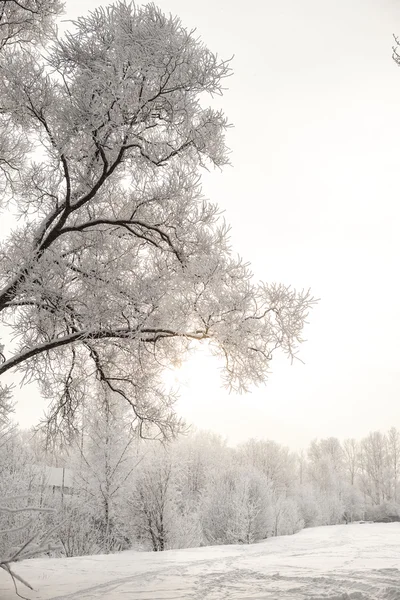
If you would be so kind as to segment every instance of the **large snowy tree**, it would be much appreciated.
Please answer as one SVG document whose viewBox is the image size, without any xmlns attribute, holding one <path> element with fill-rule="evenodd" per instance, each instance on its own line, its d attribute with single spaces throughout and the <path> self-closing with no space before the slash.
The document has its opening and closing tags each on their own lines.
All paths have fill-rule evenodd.
<svg viewBox="0 0 400 600">
<path fill-rule="evenodd" d="M 165 366 L 184 357 L 194 341 L 207 340 L 213 352 L 223 357 L 227 385 L 241 390 L 266 380 L 272 352 L 278 348 L 294 357 L 312 300 L 309 293 L 297 293 L 286 286 L 254 283 L 248 266 L 230 252 L 227 228 L 214 205 L 203 198 L 199 180 L 200 167 L 222 166 L 228 162 L 224 134 L 228 122 L 222 112 L 203 105 L 207 94 L 220 94 L 231 67 L 211 52 L 174 17 L 163 15 L 153 4 L 142 7 L 121 3 L 98 9 L 74 23 L 73 31 L 61 37 L 48 31 L 45 45 L 39 53 L 32 45 L 4 45 L 0 58 L 0 125 L 2 133 L 2 184 L 4 204 L 19 217 L 18 225 L 3 243 L 0 258 L 0 322 L 9 328 L 13 343 L 4 345 L 0 376 L 15 368 L 40 384 L 42 393 L 53 401 L 49 417 L 55 428 L 64 423 L 72 424 L 88 385 L 96 377 L 107 388 L 126 399 L 143 434 L 155 426 L 163 437 L 177 430 L 177 423 L 172 410 L 173 398 L 165 391 L 161 375 Z"/>
</svg>

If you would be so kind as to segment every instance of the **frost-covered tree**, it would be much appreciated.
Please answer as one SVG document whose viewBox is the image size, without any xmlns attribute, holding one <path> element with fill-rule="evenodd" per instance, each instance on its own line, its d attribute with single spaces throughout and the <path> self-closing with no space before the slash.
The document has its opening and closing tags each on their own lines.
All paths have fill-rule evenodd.
<svg viewBox="0 0 400 600">
<path fill-rule="evenodd" d="M 302 483 L 298 490 L 296 497 L 299 508 L 299 512 L 305 527 L 311 527 L 320 524 L 320 511 L 318 501 L 319 500 L 314 486 L 309 483 Z"/>
<path fill-rule="evenodd" d="M 343 451 L 340 443 L 337 438 L 327 438 L 319 441 L 315 440 L 311 443 L 308 451 L 309 465 L 309 471 L 311 479 L 323 492 L 332 493 L 340 493 L 340 483 L 344 480 L 343 472 L 344 474 Z"/>
<path fill-rule="evenodd" d="M 355 520 L 363 519 L 365 512 L 365 504 L 362 492 L 357 486 L 346 483 L 343 485 L 342 495 L 343 517 L 346 523 L 352 522 Z"/>
<path fill-rule="evenodd" d="M 305 523 L 301 510 L 298 498 L 294 496 L 288 496 L 284 497 L 280 496 L 277 503 L 273 504 L 274 535 L 291 535 L 296 533 L 304 527 Z"/>
<path fill-rule="evenodd" d="M 389 483 L 389 491 L 391 499 L 394 503 L 397 503 L 399 498 L 399 489 L 400 467 L 400 433 L 394 426 L 387 432 L 388 471 Z"/>
<path fill-rule="evenodd" d="M 334 524 L 342 522 L 344 513 L 343 496 L 343 490 L 346 480 L 343 449 L 338 439 L 332 437 L 317 441 L 316 439 L 311 443 L 308 452 L 308 474 L 309 480 L 313 487 L 318 507 L 318 523 L 324 525 Z"/>
<path fill-rule="evenodd" d="M 390 499 L 388 473 L 387 439 L 383 433 L 377 431 L 371 433 L 365 438 L 361 442 L 360 462 L 361 472 L 360 476 L 363 493 L 373 504 L 378 505 Z"/>
<path fill-rule="evenodd" d="M 209 490 L 204 502 L 202 512 L 202 524 L 205 540 L 210 544 L 224 544 L 251 543 L 267 537 L 273 533 L 273 518 L 271 498 L 271 484 L 263 474 L 251 469 L 235 465 L 229 467 L 222 465 L 219 471 L 209 480 Z"/>
<path fill-rule="evenodd" d="M 62 8 L 57 0 L 0 0 L 0 191 L 2 206 L 17 217 L 15 230 L 2 241 L 0 252 L 0 325 L 9 329 L 0 346 L 0 376 L 20 370 L 26 381 L 37 381 L 50 404 L 48 419 L 51 433 L 76 428 L 87 391 L 97 383 L 127 402 L 140 434 L 169 438 L 179 430 L 180 424 L 173 411 L 174 398 L 165 388 L 162 376 L 165 365 L 182 359 L 194 343 L 204 340 L 225 363 L 225 384 L 240 391 L 266 380 L 272 353 L 279 348 L 293 359 L 302 340 L 303 325 L 313 301 L 308 292 L 297 293 L 284 285 L 255 283 L 248 266 L 231 253 L 227 228 L 215 205 L 203 198 L 199 180 L 201 167 L 221 167 L 228 161 L 224 135 L 228 123 L 223 113 L 205 105 L 206 95 L 220 94 L 231 67 L 211 52 L 174 17 L 166 16 L 152 4 L 144 7 L 121 3 L 95 11 L 76 22 L 72 31 L 60 38 L 51 20 Z M 5 378 L 0 381 L 0 404 L 6 409 L 11 399 Z M 6 552 L 0 556 L 0 565 L 7 566 L 11 557 L 25 555 Z M 10 515 L 7 503 L 2 507 Z"/>
<path fill-rule="evenodd" d="M 188 437 L 181 438 L 171 447 L 171 451 L 174 467 L 174 524 L 171 537 L 171 543 L 173 547 L 188 547 L 201 545 L 204 540 L 201 524 L 201 512 L 207 493 L 209 483 L 222 466 L 229 464 L 230 452 L 220 437 L 210 432 L 192 432 Z"/>
<path fill-rule="evenodd" d="M 208 483 L 213 474 L 220 470 L 222 465 L 229 464 L 229 451 L 224 441 L 217 435 L 210 432 L 201 431 L 192 433 L 189 437 L 179 439 L 172 450 L 174 462 L 179 466 L 176 476 L 176 485 L 178 493 L 186 503 L 188 498 L 193 508 L 196 507 L 201 500 L 203 495 L 207 488 Z"/>
<path fill-rule="evenodd" d="M 269 485 L 269 507 L 272 525 L 272 535 L 280 535 L 297 531 L 303 526 L 299 510 L 298 500 L 294 497 L 296 485 L 296 457 L 286 448 L 277 443 L 270 440 L 256 440 L 252 439 L 239 446 L 237 453 L 237 458 L 240 463 L 249 467 L 264 476 Z"/>
<path fill-rule="evenodd" d="M 144 449 L 144 454 L 140 469 L 136 475 L 132 484 L 132 492 L 130 496 L 129 503 L 131 510 L 130 518 L 136 538 L 145 548 L 149 548 L 155 551 L 163 551 L 171 547 L 174 524 L 174 500 L 173 477 L 173 465 L 171 455 L 161 446 L 151 446 Z"/>
<path fill-rule="evenodd" d="M 239 447 L 238 452 L 238 460 L 243 464 L 247 464 L 263 473 L 266 478 L 272 483 L 275 490 L 280 494 L 285 495 L 292 486 L 295 479 L 295 456 L 290 453 L 288 449 L 271 440 L 260 440 L 250 439 Z"/>
<path fill-rule="evenodd" d="M 12 144 L 18 140 L 15 164 L 2 175 L 3 201 L 16 212 L 20 224 L 3 243 L 0 258 L 0 322 L 8 327 L 15 342 L 4 347 L 0 375 L 18 368 L 29 379 L 38 381 L 43 394 L 52 401 L 49 417 L 55 428 L 72 425 L 87 388 L 95 378 L 128 402 L 142 434 L 168 436 L 180 428 L 172 409 L 174 399 L 165 389 L 161 375 L 165 365 L 182 358 L 194 342 L 205 340 L 225 362 L 226 385 L 242 390 L 266 379 L 272 353 L 278 348 L 291 357 L 295 356 L 312 299 L 308 292 L 298 293 L 283 285 L 258 284 L 253 280 L 248 266 L 231 253 L 227 229 L 215 205 L 203 198 L 199 179 L 201 167 L 221 167 L 228 162 L 224 135 L 228 123 L 222 112 L 205 106 L 206 95 L 220 94 L 231 67 L 211 52 L 173 16 L 166 16 L 152 4 L 143 7 L 119 3 L 105 9 L 101 8 L 76 21 L 71 32 L 61 36 L 48 30 L 46 46 L 40 53 L 30 45 L 3 47 L 0 58 L 0 115 L 4 140 L 11 146 L 2 153 L 12 155 Z"/>
<path fill-rule="evenodd" d="M 359 473 L 360 487 L 366 499 L 367 511 L 371 518 L 387 518 L 400 514 L 399 495 L 399 470 L 400 448 L 400 434 L 394 426 L 385 434 L 378 431 L 372 432 L 360 442 L 359 460 L 360 466 Z"/>
<path fill-rule="evenodd" d="M 204 504 L 207 500 L 210 483 L 221 470 L 229 465 L 230 455 L 225 445 L 218 436 L 207 432 L 196 432 L 185 438 L 177 440 L 166 448 L 161 445 L 147 442 L 140 447 L 137 466 L 134 471 L 129 498 L 130 513 L 127 520 L 132 524 L 134 537 L 141 547 L 149 548 L 155 551 L 160 551 L 170 548 L 182 548 L 202 545 L 204 540 L 201 519 Z"/>
<path fill-rule="evenodd" d="M 302 448 L 295 456 L 295 461 L 297 465 L 298 478 L 298 482 L 301 486 L 304 483 L 306 474 L 306 463 L 307 465 L 306 456 L 304 451 Z"/>
<path fill-rule="evenodd" d="M 350 483 L 352 486 L 355 484 L 357 475 L 359 471 L 360 465 L 360 457 L 359 455 L 360 451 L 358 442 L 353 438 L 349 439 L 345 439 L 342 446 L 343 450 L 343 457 L 345 469 L 347 472 Z"/>
<path fill-rule="evenodd" d="M 82 430 L 71 447 L 73 459 L 69 461 L 74 471 L 74 498 L 66 506 L 67 512 L 77 513 L 76 505 L 84 503 L 86 511 L 80 511 L 83 519 L 82 529 L 87 529 L 87 540 L 96 531 L 95 536 L 97 551 L 108 552 L 123 546 L 126 535 L 125 521 L 127 516 L 126 505 L 131 478 L 140 459 L 137 455 L 137 435 L 129 426 L 127 415 L 128 407 L 121 403 L 120 398 L 99 392 L 86 400 L 82 411 L 84 421 L 81 425 Z M 70 527 L 65 530 L 69 537 L 69 544 L 74 543 L 70 538 L 75 532 Z M 78 537 L 82 533 L 77 531 Z"/>
</svg>

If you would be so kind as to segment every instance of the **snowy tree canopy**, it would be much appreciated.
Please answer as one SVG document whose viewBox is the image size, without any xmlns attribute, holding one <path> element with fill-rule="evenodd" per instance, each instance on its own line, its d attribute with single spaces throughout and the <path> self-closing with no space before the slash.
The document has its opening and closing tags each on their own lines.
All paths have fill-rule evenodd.
<svg viewBox="0 0 400 600">
<path fill-rule="evenodd" d="M 266 380 L 273 350 L 280 349 L 291 357 L 295 356 L 312 300 L 309 292 L 298 293 L 287 286 L 254 282 L 248 266 L 230 252 L 228 230 L 216 206 L 201 196 L 200 167 L 221 167 L 228 162 L 224 136 L 228 121 L 222 112 L 203 105 L 207 95 L 221 94 L 224 81 L 230 74 L 230 64 L 209 51 L 177 18 L 166 16 L 152 4 L 143 7 L 120 3 L 90 13 L 73 23 L 73 31 L 62 36 L 46 28 L 46 43 L 40 52 L 29 45 L 5 43 L 0 55 L 0 155 L 2 202 L 19 217 L 18 226 L 2 244 L 0 259 L 0 311 L 2 324 L 8 327 L 14 343 L 4 348 L 0 375 L 16 368 L 40 383 L 43 394 L 53 401 L 49 417 L 55 428 L 64 423 L 72 424 L 86 390 L 95 378 L 127 400 L 143 433 L 155 425 L 164 437 L 175 431 L 178 423 L 172 411 L 173 398 L 164 390 L 161 375 L 165 366 L 183 358 L 195 340 L 205 340 L 225 362 L 225 384 L 239 391 Z M 48 13 L 59 10 L 58 4 L 46 3 Z"/>
</svg>

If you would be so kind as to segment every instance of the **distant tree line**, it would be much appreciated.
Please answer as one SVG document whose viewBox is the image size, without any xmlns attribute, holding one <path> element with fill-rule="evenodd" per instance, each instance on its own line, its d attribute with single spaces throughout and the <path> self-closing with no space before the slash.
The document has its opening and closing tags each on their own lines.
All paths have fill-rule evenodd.
<svg viewBox="0 0 400 600">
<path fill-rule="evenodd" d="M 7 425 L 0 434 L 0 496 L 14 498 L 12 506 L 23 508 L 29 506 L 56 509 L 52 512 L 39 513 L 29 524 L 24 510 L 1 514 L 0 541 L 5 547 L 17 547 L 36 532 L 54 530 L 51 553 L 69 556 L 109 552 L 130 548 L 155 551 L 215 544 L 247 544 L 273 536 L 293 534 L 305 527 L 339 524 L 360 520 L 398 521 L 400 514 L 400 434 L 394 427 L 386 433 L 373 432 L 361 440 L 347 439 L 341 442 L 335 437 L 313 441 L 306 450 L 296 453 L 273 441 L 252 439 L 234 448 L 228 447 L 221 438 L 210 432 L 194 432 L 165 446 L 158 442 L 139 440 L 135 430 L 130 429 L 125 407 L 114 399 L 91 399 L 81 413 L 82 429 L 67 446 L 45 438 L 43 433 L 32 434 Z M 47 485 L 38 466 L 65 466 L 74 472 L 74 487 L 64 492 Z"/>
</svg>

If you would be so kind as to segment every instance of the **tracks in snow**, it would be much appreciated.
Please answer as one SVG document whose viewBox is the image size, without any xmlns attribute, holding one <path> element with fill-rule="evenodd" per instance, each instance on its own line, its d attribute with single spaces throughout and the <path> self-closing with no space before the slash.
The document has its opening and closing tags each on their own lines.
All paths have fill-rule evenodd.
<svg viewBox="0 0 400 600">
<path fill-rule="evenodd" d="M 400 600 L 400 571 L 396 569 L 383 569 L 370 572 L 342 572 L 335 574 L 329 573 L 318 576 L 308 576 L 303 570 L 287 575 L 284 570 L 279 573 L 263 572 L 257 569 L 235 567 L 235 559 L 226 559 L 218 562 L 208 560 L 189 565 L 176 565 L 156 571 L 150 571 L 129 577 L 117 578 L 108 582 L 88 587 L 75 592 L 60 596 L 54 596 L 52 600 L 216 600 Z"/>
</svg>

